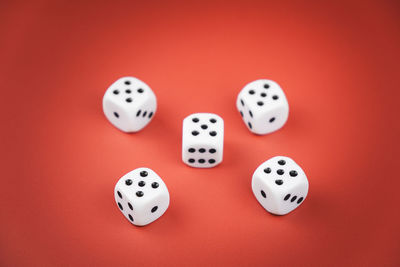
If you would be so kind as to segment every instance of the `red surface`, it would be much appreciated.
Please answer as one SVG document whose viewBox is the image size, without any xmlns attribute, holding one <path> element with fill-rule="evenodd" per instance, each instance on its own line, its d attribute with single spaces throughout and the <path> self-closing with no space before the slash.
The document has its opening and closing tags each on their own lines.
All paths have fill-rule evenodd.
<svg viewBox="0 0 400 267">
<path fill-rule="evenodd" d="M 188 3 L 184 2 L 112 1 L 108 3 L 100 1 L 29 1 L 25 2 L 1 1 L 0 8 L 1 161 L 0 265 L 7 266 L 103 265 L 150 266 L 168 265 L 217 266 L 263 266 L 267 265 L 306 266 L 334 265 L 339 266 L 400 266 L 399 196 L 399 116 L 400 6 L 397 1 L 372 1 L 324 3 L 318 1 L 278 2 L 232 1 Z M 271 215 L 261 208 L 252 194 L 250 185 L 252 173 L 261 162 L 275 155 L 290 156 L 303 167 L 309 178 L 310 192 L 303 205 L 291 214 L 281 217 Z M 113 200 L 113 188 L 118 178 L 138 166 L 147 166 L 155 170 L 166 182 L 171 194 L 171 205 L 163 217 L 145 228 L 134 227 L 121 215 Z M 133 75 L 148 83 L 158 96 L 159 109 L 152 123 L 138 134 L 124 134 L 109 124 L 102 113 L 101 100 L 106 88 L 115 80 L 123 75 Z M 283 129 L 266 137 L 249 134 L 235 108 L 235 99 L 239 90 L 248 82 L 263 77 L 276 80 L 286 92 L 290 106 L 289 120 Z M 213 169 L 191 169 L 180 161 L 182 119 L 193 112 L 215 112 L 225 119 L 225 152 L 223 164 Z"/>
</svg>

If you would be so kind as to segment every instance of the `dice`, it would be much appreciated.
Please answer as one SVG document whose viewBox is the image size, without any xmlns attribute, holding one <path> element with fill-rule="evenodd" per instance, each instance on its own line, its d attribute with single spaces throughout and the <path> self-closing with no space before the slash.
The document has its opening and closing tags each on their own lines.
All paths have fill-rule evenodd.
<svg viewBox="0 0 400 267">
<path fill-rule="evenodd" d="M 289 108 L 287 100 L 283 91 L 277 83 L 271 80 L 261 79 L 249 83 L 241 90 L 237 98 L 236 105 L 239 112 L 242 117 L 245 124 L 251 132 L 261 135 L 270 133 L 279 129 L 285 124 L 288 118 Z"/>
<path fill-rule="evenodd" d="M 164 214 L 169 205 L 170 199 L 168 190 L 162 179 L 152 170 L 148 168 L 143 167 L 134 170 L 128 173 L 119 179 L 114 190 L 115 200 L 120 210 L 127 219 L 133 224 L 139 226 L 146 225 L 154 221 Z"/>
<path fill-rule="evenodd" d="M 137 78 L 131 77 L 123 77 L 114 82 L 107 90 L 103 98 L 103 111 L 109 122 L 122 131 L 127 132 L 137 132 L 144 128 L 151 120 L 153 118 L 157 108 L 157 101 L 154 93 L 147 84 Z"/>
<path fill-rule="evenodd" d="M 282 156 L 277 156 L 266 161 L 259 166 L 254 173 L 252 179 L 252 190 L 259 203 L 269 212 L 278 215 L 284 215 L 294 210 L 303 202 L 307 195 L 309 186 L 307 178 L 303 170 L 290 158 Z"/>
<path fill-rule="evenodd" d="M 221 163 L 223 158 L 224 121 L 220 116 L 210 113 L 195 113 L 185 118 L 183 122 L 182 147 L 182 158 L 183 162 L 192 167 L 203 168 L 209 168 L 214 167 Z"/>
</svg>

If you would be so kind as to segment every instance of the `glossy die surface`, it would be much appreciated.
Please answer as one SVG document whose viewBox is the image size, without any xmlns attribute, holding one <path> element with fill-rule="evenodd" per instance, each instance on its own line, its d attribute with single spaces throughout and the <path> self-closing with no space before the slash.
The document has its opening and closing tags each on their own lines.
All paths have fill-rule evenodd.
<svg viewBox="0 0 400 267">
<path fill-rule="evenodd" d="M 239 112 L 247 128 L 253 133 L 262 135 L 273 132 L 281 128 L 286 122 L 288 118 L 289 110 L 288 102 L 284 93 L 280 86 L 274 81 L 265 79 L 261 79 L 249 83 L 241 90 L 237 98 L 236 105 Z"/>
<path fill-rule="evenodd" d="M 139 131 L 145 127 L 153 118 L 157 108 L 157 101 L 154 93 L 147 84 L 137 78 L 131 77 L 123 77 L 114 82 L 107 90 L 103 98 L 103 111 L 109 122 L 122 131 L 127 132 L 134 132 Z"/>
<path fill-rule="evenodd" d="M 139 168 L 132 171 L 120 178 L 115 187 L 114 192 L 115 200 L 120 210 L 123 214 L 132 224 L 141 226 L 148 224 L 159 218 L 168 208 L 170 200 L 168 189 L 162 179 L 151 169 L 143 167 L 144 168 Z"/>
<path fill-rule="evenodd" d="M 308 180 L 303 170 L 290 158 L 282 156 L 277 156 L 266 161 L 259 166 L 254 173 L 252 179 L 252 189 L 255 196 L 259 203 L 268 211 L 274 214 L 281 215 L 287 214 L 297 208 L 303 202 L 307 195 L 309 186 Z"/>
<path fill-rule="evenodd" d="M 223 156 L 224 126 L 224 121 L 220 116 L 210 113 L 196 113 L 190 115 L 184 119 L 183 123 L 182 144 L 182 158 L 183 162 L 192 167 L 201 168 L 210 168 L 215 166 L 222 162 Z"/>
</svg>

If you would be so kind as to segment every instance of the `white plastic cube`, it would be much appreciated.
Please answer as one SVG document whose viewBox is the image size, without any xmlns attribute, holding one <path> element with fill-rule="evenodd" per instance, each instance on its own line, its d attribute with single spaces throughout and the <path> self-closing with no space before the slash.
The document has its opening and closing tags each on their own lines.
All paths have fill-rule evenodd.
<svg viewBox="0 0 400 267">
<path fill-rule="evenodd" d="M 221 163 L 223 158 L 224 123 L 223 119 L 218 115 L 210 113 L 196 113 L 190 115 L 184 119 L 183 123 L 182 144 L 182 158 L 183 162 L 192 167 L 201 168 L 209 168 L 214 167 Z"/>
<path fill-rule="evenodd" d="M 115 200 L 120 210 L 127 219 L 134 225 L 141 226 L 148 224 L 154 221 L 164 214 L 168 207 L 169 206 L 170 198 L 168 190 L 162 179 L 152 170 L 148 168 L 142 167 L 132 171 L 120 178 L 115 187 L 114 192 Z"/>
<path fill-rule="evenodd" d="M 290 158 L 282 156 L 277 156 L 266 161 L 259 166 L 254 173 L 252 179 L 252 189 L 255 196 L 259 203 L 269 212 L 278 215 L 284 215 L 294 210 L 302 203 L 303 203 L 308 193 L 309 184 L 306 176 L 303 170 Z"/>
<path fill-rule="evenodd" d="M 280 86 L 274 81 L 265 79 L 261 79 L 249 83 L 241 90 L 237 98 L 236 105 L 238 110 L 241 115 L 244 122 L 248 129 L 253 133 L 261 135 L 273 132 L 281 128 L 286 122 L 288 118 L 289 110 L 288 102 L 284 93 Z"/>
<path fill-rule="evenodd" d="M 122 131 L 127 132 L 137 132 L 144 128 L 153 118 L 157 108 L 157 101 L 154 93 L 149 86 L 139 79 L 132 77 L 122 77 L 113 83 L 107 90 L 103 98 L 103 111 L 109 122 Z"/>
</svg>

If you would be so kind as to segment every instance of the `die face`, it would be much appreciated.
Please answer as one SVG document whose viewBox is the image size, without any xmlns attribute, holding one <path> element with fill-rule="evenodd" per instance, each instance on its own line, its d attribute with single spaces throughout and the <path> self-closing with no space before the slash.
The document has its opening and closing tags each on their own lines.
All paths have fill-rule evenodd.
<svg viewBox="0 0 400 267">
<path fill-rule="evenodd" d="M 148 85 L 140 80 L 133 77 L 123 77 L 114 82 L 107 90 L 103 98 L 103 111 L 108 120 L 117 128 L 125 132 L 135 132 L 144 128 L 151 120 L 153 118 L 157 108 L 157 103 L 155 95 Z"/>
<path fill-rule="evenodd" d="M 135 225 L 142 226 L 151 223 L 160 217 L 168 208 L 170 199 L 168 189 L 163 181 L 155 172 L 148 168 L 142 167 L 132 171 L 120 178 L 115 187 L 114 193 L 116 202 L 120 210 L 131 223 Z"/>
<path fill-rule="evenodd" d="M 259 166 L 253 174 L 252 183 L 252 189 L 256 198 L 265 209 L 273 214 L 282 215 L 286 214 L 297 208 L 304 200 L 308 193 L 308 188 L 309 186 L 307 178 L 303 170 L 291 159 L 287 157 L 279 156 L 268 160 Z"/>
<path fill-rule="evenodd" d="M 222 162 L 223 154 L 222 148 L 220 148 L 208 145 L 183 145 L 182 154 L 182 160 L 187 164 L 192 167 L 201 168 L 210 168 L 216 166 Z"/>
<path fill-rule="evenodd" d="M 289 108 L 286 97 L 283 91 L 277 83 L 271 80 L 261 79 L 252 82 L 246 85 L 241 91 L 238 96 L 236 103 L 237 108 L 247 128 L 252 132 L 259 135 L 270 133 L 279 129 L 285 124 L 288 118 Z"/>
<path fill-rule="evenodd" d="M 118 105 L 119 104 L 114 102 L 116 101 L 111 101 L 104 97 L 103 100 L 103 111 L 105 115 L 109 122 L 117 128 L 125 132 L 130 132 L 132 128 L 131 125 L 132 118 L 130 113 L 122 107 Z"/>
<path fill-rule="evenodd" d="M 216 114 L 208 113 L 196 113 L 190 115 L 184 119 L 183 123 L 182 144 L 182 158 L 183 162 L 192 167 L 201 168 L 210 168 L 216 166 L 222 162 L 223 156 L 224 123 L 222 118 Z"/>
</svg>

